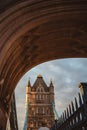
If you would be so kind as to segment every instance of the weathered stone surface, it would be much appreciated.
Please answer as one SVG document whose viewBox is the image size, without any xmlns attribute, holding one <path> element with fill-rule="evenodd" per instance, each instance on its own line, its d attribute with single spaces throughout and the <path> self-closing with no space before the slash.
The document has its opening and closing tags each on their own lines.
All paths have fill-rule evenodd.
<svg viewBox="0 0 87 130">
<path fill-rule="evenodd" d="M 1 0 L 0 3 L 0 57 L 0 80 L 4 79 L 4 81 L 0 88 L 0 98 L 4 105 L 3 108 L 5 105 L 5 110 L 8 111 L 8 109 L 11 99 L 12 94 L 16 86 L 16 85 L 22 76 L 29 70 L 33 67 L 43 62 L 55 59 L 64 58 L 87 58 L 87 1 L 85 0 L 31 0 L 7 0 L 5 1 Z"/>
</svg>

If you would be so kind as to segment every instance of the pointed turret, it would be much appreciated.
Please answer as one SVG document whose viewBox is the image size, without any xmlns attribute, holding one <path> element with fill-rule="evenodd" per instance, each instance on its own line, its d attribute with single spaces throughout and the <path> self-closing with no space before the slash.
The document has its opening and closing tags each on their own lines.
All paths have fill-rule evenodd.
<svg viewBox="0 0 87 130">
<path fill-rule="evenodd" d="M 30 78 L 28 81 L 28 85 L 26 87 L 26 94 L 27 94 L 31 91 L 31 87 Z"/>
<path fill-rule="evenodd" d="M 26 87 L 26 103 L 29 102 L 29 97 L 31 90 L 31 85 L 30 80 L 29 78 L 28 83 Z"/>
<path fill-rule="evenodd" d="M 50 97 L 50 102 L 53 102 L 54 100 L 54 88 L 53 83 L 51 78 L 49 87 Z"/>
<path fill-rule="evenodd" d="M 50 81 L 50 87 L 55 87 L 53 85 L 52 78 Z"/>
<path fill-rule="evenodd" d="M 30 78 L 28 81 L 28 87 L 31 87 Z"/>
<path fill-rule="evenodd" d="M 54 93 L 54 88 L 53 83 L 51 78 L 49 88 L 50 89 L 50 93 Z"/>
</svg>

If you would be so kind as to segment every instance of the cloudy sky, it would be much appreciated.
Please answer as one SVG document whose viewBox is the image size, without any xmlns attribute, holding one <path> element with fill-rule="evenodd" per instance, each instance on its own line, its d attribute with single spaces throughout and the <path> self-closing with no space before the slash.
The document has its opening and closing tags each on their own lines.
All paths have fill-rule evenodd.
<svg viewBox="0 0 87 130">
<path fill-rule="evenodd" d="M 55 99 L 56 109 L 59 115 L 61 114 L 69 104 L 69 103 L 75 99 L 73 98 L 78 96 L 78 92 L 80 92 L 78 86 L 80 82 L 87 82 L 87 59 L 83 58 L 85 59 L 64 59 L 56 60 L 48 62 L 46 62 L 35 67 L 25 74 L 19 82 L 16 88 L 16 100 L 17 104 L 18 120 L 19 129 L 22 130 L 23 128 L 25 116 L 25 110 L 24 106 L 25 102 L 25 91 L 27 83 L 30 77 L 31 84 L 32 86 L 35 81 L 37 77 L 38 73 L 39 75 L 40 73 L 48 86 L 50 82 L 50 79 L 52 79 L 54 85 L 55 93 Z"/>
</svg>

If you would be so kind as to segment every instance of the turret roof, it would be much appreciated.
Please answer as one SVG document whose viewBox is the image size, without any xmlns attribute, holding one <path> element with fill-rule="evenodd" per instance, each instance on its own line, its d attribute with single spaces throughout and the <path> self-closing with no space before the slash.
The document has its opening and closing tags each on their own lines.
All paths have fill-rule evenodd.
<svg viewBox="0 0 87 130">
<path fill-rule="evenodd" d="M 28 81 L 28 87 L 31 87 L 30 78 Z"/>
<path fill-rule="evenodd" d="M 37 78 L 32 87 L 32 89 L 35 89 L 35 91 L 38 86 L 40 87 L 44 87 L 44 90 L 47 91 L 49 90 L 49 86 L 48 88 L 47 86 L 42 76 L 42 75 L 39 74 L 37 77 Z"/>
<path fill-rule="evenodd" d="M 50 81 L 50 87 L 55 87 L 53 85 L 52 78 Z"/>
</svg>

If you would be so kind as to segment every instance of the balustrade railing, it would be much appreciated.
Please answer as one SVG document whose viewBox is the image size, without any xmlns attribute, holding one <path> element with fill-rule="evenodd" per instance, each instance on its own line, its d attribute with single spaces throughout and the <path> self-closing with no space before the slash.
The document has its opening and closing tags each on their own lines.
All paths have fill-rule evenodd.
<svg viewBox="0 0 87 130">
<path fill-rule="evenodd" d="M 81 93 L 82 94 L 78 93 L 78 100 L 76 97 L 73 103 L 71 100 L 71 102 L 64 112 L 62 114 L 60 118 L 58 119 L 60 120 L 56 120 L 54 125 L 52 126 L 50 130 L 87 130 L 87 83 L 80 83 L 79 88 L 80 86 Z"/>
</svg>

